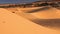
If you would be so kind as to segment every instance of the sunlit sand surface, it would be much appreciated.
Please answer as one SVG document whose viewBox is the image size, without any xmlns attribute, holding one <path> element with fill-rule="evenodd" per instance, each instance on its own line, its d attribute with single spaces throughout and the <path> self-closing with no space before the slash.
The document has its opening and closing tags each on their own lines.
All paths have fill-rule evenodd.
<svg viewBox="0 0 60 34">
<path fill-rule="evenodd" d="M 56 8 L 48 7 L 44 7 L 46 8 L 40 9 L 43 7 L 36 7 L 32 8 L 9 8 L 5 9 L 13 13 L 23 17 L 26 18 L 31 21 L 42 26 L 46 27 L 55 28 L 59 28 L 60 30 L 60 16 L 59 12 L 60 10 Z M 30 10 L 29 11 L 29 9 L 30 9 Z"/>
<path fill-rule="evenodd" d="M 55 8 L 50 8 L 50 9 L 37 12 L 33 13 L 34 16 L 39 18 L 42 19 L 55 19 L 56 18 L 57 19 L 58 18 L 59 20 L 60 16 L 60 10 Z"/>
<path fill-rule="evenodd" d="M 47 19 L 47 18 L 56 18 L 56 17 L 59 18 L 60 17 L 60 15 L 59 15 L 59 10 L 58 9 L 54 9 L 54 10 L 53 9 L 50 9 L 50 10 L 45 10 L 45 11 L 49 11 L 49 12 L 46 13 L 44 14 L 44 12 L 43 11 L 39 14 L 39 12 L 36 12 L 36 13 L 25 13 L 23 12 L 24 10 L 21 10 L 22 8 L 0 8 L 0 34 L 60 34 L 60 30 L 59 29 L 50 28 L 46 27 L 36 24 L 34 22 L 30 21 L 30 20 L 36 19 L 36 18 L 44 18 L 44 19 L 46 18 Z M 49 15 L 54 14 L 52 16 L 49 16 Z M 57 11 L 57 13 L 55 12 L 54 11 Z M 52 13 L 50 11 L 53 11 Z M 31 9 L 31 10 L 33 10 Z M 47 14 L 47 13 L 49 13 Z M 58 15 L 57 14 L 58 13 Z M 50 14 L 48 15 L 48 14 Z M 28 18 L 26 19 L 26 18 Z M 31 19 L 29 20 L 29 19 Z M 28 10 L 28 9 L 27 9 Z M 55 14 L 56 14 L 56 15 Z"/>
</svg>

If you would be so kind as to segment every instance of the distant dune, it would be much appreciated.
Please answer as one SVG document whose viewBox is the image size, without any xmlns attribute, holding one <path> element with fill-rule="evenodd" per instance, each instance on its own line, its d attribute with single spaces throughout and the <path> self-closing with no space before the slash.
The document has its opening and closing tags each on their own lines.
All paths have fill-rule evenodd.
<svg viewBox="0 0 60 34">
<path fill-rule="evenodd" d="M 34 7 L 34 8 L 19 8 L 19 7 L 15 7 L 15 8 L 0 8 L 0 34 L 60 34 L 60 29 L 55 26 L 53 26 L 54 24 L 56 25 L 55 23 L 48 23 L 49 25 L 46 25 L 47 23 L 44 23 L 44 22 L 39 22 L 39 20 L 34 20 L 38 18 L 38 19 L 50 19 L 52 18 L 55 19 L 55 18 L 60 18 L 60 10 L 55 8 L 50 7 L 49 9 L 43 9 L 35 12 L 29 12 L 30 11 L 36 10 L 42 8 L 42 7 Z M 40 23 L 38 26 L 37 21 Z M 47 20 L 45 20 L 45 22 L 47 21 Z M 49 21 L 49 20 L 48 20 Z M 54 20 L 53 21 L 54 21 Z M 53 26 L 53 27 L 52 26 Z M 59 27 L 60 27 L 60 26 Z"/>
<path fill-rule="evenodd" d="M 36 23 L 43 26 L 46 26 L 46 27 L 52 27 L 52 28 L 55 28 L 56 27 L 56 28 L 60 28 L 60 23 L 59 23 L 60 22 L 60 14 L 59 13 L 60 13 L 60 10 L 56 8 L 52 8 L 52 7 L 45 7 L 43 8 L 43 7 L 34 7 L 34 8 L 18 8 L 17 6 L 16 8 L 6 8 L 6 10 L 7 10 L 15 14 L 16 14 L 25 18 L 27 18 L 29 20 L 35 23 Z M 43 22 L 40 23 L 40 22 L 35 21 L 37 20 L 39 21 L 40 20 L 40 21 L 44 21 L 45 22 L 45 24 Z M 58 21 L 55 22 L 55 20 L 54 19 L 58 19 Z M 47 19 L 46 22 L 44 20 Z M 29 12 L 32 12 L 32 13 L 29 13 Z M 48 19 L 51 19 L 51 20 L 48 20 Z M 54 20 L 51 22 L 51 20 Z M 35 11 L 34 13 L 33 11 Z M 49 23 L 50 21 L 51 23 Z M 49 25 L 47 23 L 49 23 Z M 47 25 L 45 25 L 46 23 Z M 47 21 L 48 20 L 48 22 Z M 53 23 L 55 23 L 53 24 Z M 59 21 L 59 22 L 58 21 Z M 58 22 L 58 23 L 57 22 Z M 56 23 L 56 24 L 55 24 Z M 44 25 L 43 24 L 44 24 Z M 52 25 L 51 24 L 52 24 Z M 59 24 L 59 25 L 58 25 Z"/>
</svg>

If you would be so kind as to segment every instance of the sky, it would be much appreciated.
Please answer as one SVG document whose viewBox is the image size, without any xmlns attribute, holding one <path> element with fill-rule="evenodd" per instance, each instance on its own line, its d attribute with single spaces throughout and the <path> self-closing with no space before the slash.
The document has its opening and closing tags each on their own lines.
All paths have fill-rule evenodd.
<svg viewBox="0 0 60 34">
<path fill-rule="evenodd" d="M 0 4 L 3 3 L 1 4 L 6 3 L 28 3 L 33 2 L 38 0 L 0 0 Z"/>
<path fill-rule="evenodd" d="M 9 3 L 29 3 L 37 1 L 39 0 L 5 0 L 0 0 L 0 4 Z M 52 1 L 50 0 L 40 0 L 38 1 Z"/>
</svg>

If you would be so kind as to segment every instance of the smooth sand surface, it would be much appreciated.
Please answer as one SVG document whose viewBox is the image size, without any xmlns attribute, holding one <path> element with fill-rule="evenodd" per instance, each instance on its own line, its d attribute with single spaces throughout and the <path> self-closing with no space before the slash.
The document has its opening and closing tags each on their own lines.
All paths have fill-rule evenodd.
<svg viewBox="0 0 60 34">
<path fill-rule="evenodd" d="M 41 26 L 30 21 L 25 18 L 22 17 L 16 14 L 12 13 L 9 11 L 3 8 L 0 8 L 0 34 L 60 34 L 60 30 L 53 29 Z"/>
<path fill-rule="evenodd" d="M 60 9 L 54 8 L 49 8 L 51 9 L 44 10 L 37 12 L 31 14 L 34 15 L 34 16 L 39 18 L 42 19 L 55 19 L 56 18 L 57 19 L 58 18 L 59 20 L 60 16 Z"/>
</svg>

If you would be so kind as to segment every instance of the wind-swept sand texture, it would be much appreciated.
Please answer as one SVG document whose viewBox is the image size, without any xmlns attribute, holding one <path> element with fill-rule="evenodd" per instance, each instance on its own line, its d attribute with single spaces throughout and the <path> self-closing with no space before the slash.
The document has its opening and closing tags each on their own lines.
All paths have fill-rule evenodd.
<svg viewBox="0 0 60 34">
<path fill-rule="evenodd" d="M 35 14 L 34 13 L 33 14 L 31 13 L 32 14 L 21 12 L 21 10 L 19 8 L 17 8 L 13 10 L 13 8 L 7 9 L 7 8 L 0 8 L 0 34 L 60 34 L 60 30 L 52 29 L 52 28 L 45 27 L 34 23 L 35 23 L 28 20 L 29 19 L 31 20 L 33 18 L 34 20 L 37 14 Z M 35 15 L 31 18 L 32 15 Z M 14 11 L 13 13 L 11 11 Z M 26 19 L 28 17 L 28 19 Z M 37 18 L 39 18 L 38 16 Z M 15 10 L 18 9 L 18 10 Z M 28 16 L 28 15 L 30 15 Z M 16 11 L 16 12 L 15 12 Z M 18 11 L 18 12 L 17 11 Z M 15 14 L 16 13 L 16 14 Z M 35 16 L 35 17 L 34 17 Z M 42 16 L 43 17 L 43 16 Z M 25 18 L 24 17 L 25 17 Z"/>
</svg>

